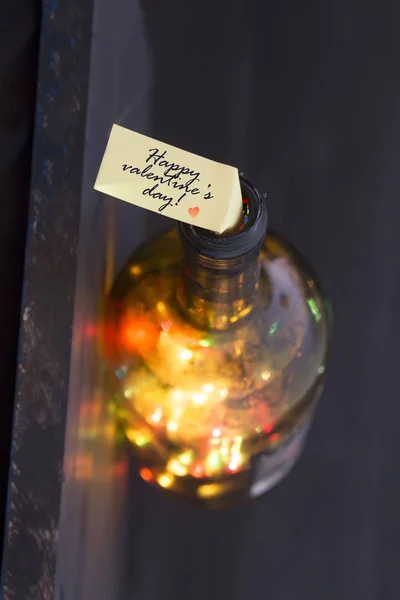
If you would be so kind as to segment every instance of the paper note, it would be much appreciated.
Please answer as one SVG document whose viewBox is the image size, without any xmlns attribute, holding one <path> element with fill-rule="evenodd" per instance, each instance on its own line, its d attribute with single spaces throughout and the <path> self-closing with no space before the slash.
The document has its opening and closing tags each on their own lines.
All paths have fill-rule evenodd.
<svg viewBox="0 0 400 600">
<path fill-rule="evenodd" d="M 174 219 L 216 232 L 221 233 L 237 224 L 242 214 L 242 201 L 238 170 L 233 167 L 215 162 L 142 135 L 114 124 L 111 132 L 94 188 L 109 195 Z"/>
</svg>

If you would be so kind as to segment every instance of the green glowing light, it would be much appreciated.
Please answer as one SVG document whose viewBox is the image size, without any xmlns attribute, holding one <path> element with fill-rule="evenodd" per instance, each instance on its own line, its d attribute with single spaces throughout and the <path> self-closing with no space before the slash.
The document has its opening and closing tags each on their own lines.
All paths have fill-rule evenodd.
<svg viewBox="0 0 400 600">
<path fill-rule="evenodd" d="M 212 343 L 210 339 L 205 338 L 205 339 L 200 340 L 199 344 L 203 347 L 208 347 L 212 346 Z"/>
<path fill-rule="evenodd" d="M 215 450 L 216 451 L 211 451 L 207 459 L 207 464 L 209 468 L 213 469 L 217 469 L 221 467 L 222 463 L 222 459 L 219 451 Z"/>
<path fill-rule="evenodd" d="M 273 335 L 277 329 L 279 323 L 277 322 L 279 321 L 274 321 L 271 326 L 269 330 L 269 335 Z"/>
<path fill-rule="evenodd" d="M 307 302 L 312 313 L 316 321 L 318 322 L 320 321 L 322 317 L 320 311 L 314 298 L 309 298 L 307 301 Z"/>
</svg>

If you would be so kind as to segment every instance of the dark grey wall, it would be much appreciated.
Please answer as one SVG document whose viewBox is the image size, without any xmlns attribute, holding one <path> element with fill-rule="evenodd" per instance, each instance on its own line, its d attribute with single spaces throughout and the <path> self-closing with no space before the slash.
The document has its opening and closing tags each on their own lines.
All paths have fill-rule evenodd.
<svg viewBox="0 0 400 600">
<path fill-rule="evenodd" d="M 335 310 L 335 341 L 325 394 L 301 463 L 281 486 L 245 509 L 223 514 L 198 514 L 167 501 L 142 486 L 133 487 L 136 511 L 129 554 L 130 597 L 143 599 L 262 598 L 392 600 L 400 596 L 400 518 L 398 364 L 400 261 L 398 230 L 400 218 L 400 39 L 398 35 L 400 8 L 397 2 L 346 1 L 220 2 L 206 0 L 196 6 L 183 0 L 172 2 L 142 2 L 154 73 L 151 121 L 151 133 L 171 143 L 240 167 L 269 197 L 270 222 L 300 248 L 320 272 Z"/>
<path fill-rule="evenodd" d="M 398 224 L 400 217 L 400 75 L 399 3 L 366 0 L 258 2 L 254 0 L 205 0 L 196 6 L 184 0 L 118 1 L 116 5 L 102 0 L 95 2 L 90 77 L 85 69 L 91 11 L 64 11 L 55 3 L 44 18 L 62 62 L 63 92 L 51 100 L 51 89 L 42 90 L 44 110 L 39 137 L 51 146 L 37 144 L 35 209 L 39 210 L 42 226 L 32 234 L 30 247 L 37 262 L 31 262 L 25 306 L 32 309 L 23 334 L 29 375 L 21 374 L 17 408 L 28 412 L 37 437 L 26 437 L 24 428 L 15 428 L 15 467 L 33 475 L 40 465 L 51 466 L 54 496 L 41 498 L 51 518 L 29 532 L 27 538 L 10 536 L 7 552 L 7 598 L 40 600 L 53 594 L 59 600 L 177 600 L 271 598 L 278 600 L 397 600 L 400 596 L 400 501 L 397 380 L 399 313 L 396 302 L 400 290 Z M 166 226 L 163 219 L 95 195 L 91 188 L 108 133 L 113 121 L 240 168 L 269 197 L 270 225 L 287 235 L 318 269 L 334 307 L 335 337 L 326 390 L 301 461 L 291 475 L 273 491 L 244 508 L 222 513 L 198 512 L 146 486 L 136 475 L 133 462 L 125 455 L 126 472 L 105 476 L 115 457 L 104 438 L 88 442 L 79 437 L 83 408 L 99 386 L 91 373 L 96 351 L 82 336 L 83 324 L 97 315 L 108 236 L 107 223 L 114 206 L 118 228 L 116 263 L 155 229 Z M 30 341 L 33 329 L 42 324 L 41 346 L 55 357 L 44 369 Z M 48 147 L 59 158 L 50 186 L 41 162 Z M 93 474 L 82 478 L 76 470 L 76 458 L 94 458 Z M 73 303 L 75 311 L 71 373 L 66 373 Z M 21 506 L 30 508 L 27 482 L 18 473 Z M 40 407 L 55 407 L 41 438 Z M 38 522 L 36 510 L 24 510 L 22 523 L 25 527 Z M 43 270 L 43 256 L 56 256 L 52 271 Z M 65 137 L 70 153 L 62 159 L 57 150 Z M 56 303 L 64 318 L 51 326 Z M 11 512 L 11 524 L 21 525 L 18 511 Z M 47 131 L 43 125 L 47 117 L 52 125 Z M 60 492 L 62 521 L 58 525 Z M 42 197 L 52 200 L 48 211 Z M 43 69 L 49 57 L 42 51 Z"/>
</svg>

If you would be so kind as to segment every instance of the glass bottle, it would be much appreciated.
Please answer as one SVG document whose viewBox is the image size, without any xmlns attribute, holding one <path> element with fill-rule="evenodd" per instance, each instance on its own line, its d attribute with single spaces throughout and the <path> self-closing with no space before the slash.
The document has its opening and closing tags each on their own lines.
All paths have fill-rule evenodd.
<svg viewBox="0 0 400 600">
<path fill-rule="evenodd" d="M 327 304 L 315 275 L 300 254 L 276 233 L 266 233 L 267 215 L 265 200 L 249 182 L 242 178 L 243 221 L 238 229 L 221 236 L 183 223 L 134 252 L 116 279 L 106 307 L 104 347 L 112 382 L 113 395 L 126 436 L 133 445 L 143 479 L 208 506 L 222 506 L 264 493 L 287 474 L 298 458 L 322 387 L 330 332 Z"/>
</svg>

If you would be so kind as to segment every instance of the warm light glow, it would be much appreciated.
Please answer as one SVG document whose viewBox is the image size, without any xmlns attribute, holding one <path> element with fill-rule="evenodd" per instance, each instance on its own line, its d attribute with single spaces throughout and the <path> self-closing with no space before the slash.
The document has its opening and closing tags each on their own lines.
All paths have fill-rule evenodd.
<svg viewBox="0 0 400 600">
<path fill-rule="evenodd" d="M 212 434 L 214 437 L 218 437 L 222 434 L 221 433 L 220 429 L 214 429 L 212 433 Z"/>
<path fill-rule="evenodd" d="M 206 384 L 203 386 L 203 390 L 208 393 L 212 393 L 214 390 L 215 389 L 213 384 Z"/>
<path fill-rule="evenodd" d="M 148 468 L 142 468 L 139 473 L 143 480 L 147 481 L 148 482 L 152 480 L 153 478 L 153 476 L 151 472 Z"/>
<path fill-rule="evenodd" d="M 223 388 L 220 392 L 221 399 L 222 397 L 223 399 L 227 397 L 228 395 L 228 390 L 224 389 Z"/>
<path fill-rule="evenodd" d="M 182 463 L 175 459 L 173 459 L 168 462 L 167 466 L 167 470 L 176 475 L 182 477 L 186 475 L 187 473 L 187 468 L 181 464 Z"/>
<path fill-rule="evenodd" d="M 191 450 L 189 450 L 183 453 L 179 456 L 179 460 L 183 465 L 188 466 L 189 466 L 192 461 L 192 456 L 193 454 Z"/>
<path fill-rule="evenodd" d="M 178 389 L 172 392 L 172 396 L 174 400 L 182 400 L 184 397 L 184 392 Z"/>
<path fill-rule="evenodd" d="M 158 482 L 161 487 L 166 488 L 171 487 L 171 486 L 173 483 L 174 479 L 173 475 L 167 474 L 161 474 L 157 479 Z"/>
<path fill-rule="evenodd" d="M 270 379 L 271 375 L 271 373 L 267 371 L 266 371 L 261 374 L 261 378 L 265 381 L 268 381 Z"/>
<path fill-rule="evenodd" d="M 229 471 L 234 472 L 236 472 L 239 468 L 239 463 L 235 461 L 231 461 L 228 466 Z"/>
<path fill-rule="evenodd" d="M 159 408 L 157 408 L 151 417 L 151 420 L 155 423 L 159 423 L 162 417 L 162 410 Z"/>
<path fill-rule="evenodd" d="M 131 267 L 130 271 L 133 275 L 137 276 L 141 274 L 142 270 L 140 266 L 139 265 L 135 265 Z"/>
<path fill-rule="evenodd" d="M 193 355 L 191 351 L 187 349 L 185 349 L 181 351 L 180 356 L 181 360 L 186 361 L 190 360 L 191 359 Z"/>
<path fill-rule="evenodd" d="M 169 422 L 167 426 L 168 431 L 173 432 L 177 431 L 178 427 L 177 423 L 175 422 Z"/>
<path fill-rule="evenodd" d="M 193 475 L 198 478 L 202 478 L 204 475 L 204 469 L 200 462 L 197 464 L 196 464 L 193 470 Z"/>
<path fill-rule="evenodd" d="M 129 441 L 136 445 L 140 447 L 142 447 L 149 443 L 149 439 L 144 435 L 142 433 L 138 432 L 133 429 L 128 428 L 126 431 L 126 435 Z"/>
<path fill-rule="evenodd" d="M 158 302 L 157 305 L 157 310 L 162 311 L 166 310 L 165 309 L 165 304 L 162 302 Z"/>
<path fill-rule="evenodd" d="M 124 397 L 128 399 L 132 397 L 133 393 L 133 392 L 132 388 L 127 388 L 124 392 Z"/>
<path fill-rule="evenodd" d="M 211 450 L 207 458 L 206 459 L 206 465 L 209 470 L 212 471 L 218 470 L 221 466 L 222 464 L 221 455 L 219 451 L 220 450 Z"/>
<path fill-rule="evenodd" d="M 210 347 L 212 345 L 211 340 L 207 339 L 203 339 L 198 343 L 203 347 Z"/>
<path fill-rule="evenodd" d="M 214 483 L 216 484 L 207 484 L 203 485 L 198 488 L 197 493 L 200 497 L 205 498 L 210 498 L 218 495 L 223 491 L 224 487 L 222 484 L 218 484 Z"/>
<path fill-rule="evenodd" d="M 195 404 L 200 404 L 204 403 L 207 397 L 206 394 L 200 393 L 195 393 L 192 398 Z"/>
</svg>

